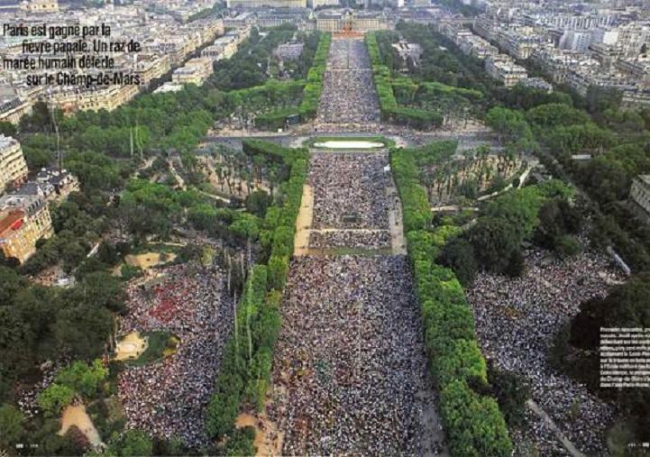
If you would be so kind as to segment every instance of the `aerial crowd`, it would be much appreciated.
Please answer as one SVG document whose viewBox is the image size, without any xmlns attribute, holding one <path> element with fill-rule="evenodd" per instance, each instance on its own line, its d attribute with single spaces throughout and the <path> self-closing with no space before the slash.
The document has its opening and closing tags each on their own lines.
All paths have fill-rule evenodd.
<svg viewBox="0 0 650 457">
<path fill-rule="evenodd" d="M 145 430 L 152 435 L 180 438 L 187 446 L 197 447 L 208 443 L 204 428 L 206 409 L 218 371 L 223 347 L 232 329 L 233 317 L 233 304 L 225 290 L 225 274 L 214 268 L 204 268 L 192 263 L 165 268 L 162 283 L 149 288 L 133 285 L 128 287 L 128 299 L 129 314 L 120 321 L 121 331 L 127 333 L 134 331 L 144 332 L 162 330 L 172 332 L 179 340 L 177 352 L 160 361 L 142 366 L 127 366 L 119 375 L 119 396 L 123 403 L 127 419 L 126 427 Z"/>
<path fill-rule="evenodd" d="M 329 249 L 347 247 L 369 249 L 387 249 L 391 247 L 391 235 L 389 231 L 385 230 L 376 230 L 363 229 L 357 230 L 310 231 L 309 238 L 309 247 L 317 249 Z"/>
<path fill-rule="evenodd" d="M 613 407 L 590 394 L 584 386 L 552 370 L 547 360 L 553 337 L 560 327 L 579 311 L 579 304 L 592 297 L 605 295 L 609 283 L 619 280 L 605 257 L 590 252 L 562 261 L 548 257 L 548 252 L 533 250 L 526 258 L 526 274 L 518 279 L 482 273 L 477 278 L 472 288 L 468 290 L 468 300 L 474 311 L 478 339 L 486 358 L 492 359 L 499 368 L 519 373 L 528 378 L 532 389 L 532 398 L 561 428 L 564 434 L 583 451 L 596 454 L 607 447 L 604 441 L 606 428 L 610 425 L 614 412 Z M 539 417 L 529 414 L 525 439 L 534 442 L 543 456 L 562 451 L 562 446 L 549 428 Z"/>
<path fill-rule="evenodd" d="M 424 455 L 426 445 L 432 452 L 443 447 L 441 430 L 434 423 L 424 429 L 428 419 L 436 418 L 433 402 L 433 391 L 429 383 L 421 327 L 406 256 L 300 256 L 293 259 L 283 306 L 283 324 L 274 362 L 274 391 L 277 398 L 269 412 L 285 434 L 283 454 L 290 455 Z"/>
<path fill-rule="evenodd" d="M 324 76 L 323 89 L 319 105 L 317 120 L 319 124 L 367 124 L 377 124 L 380 119 L 379 105 L 375 91 L 369 57 L 363 40 L 344 40 L 334 39 L 331 44 L 328 64 Z"/>
<path fill-rule="evenodd" d="M 314 153 L 311 158 L 309 168 L 309 184 L 313 187 L 314 203 L 312 228 L 317 229 L 329 228 L 348 229 L 388 229 L 388 199 L 386 193 L 387 182 L 384 167 L 388 165 L 387 153 Z"/>
</svg>

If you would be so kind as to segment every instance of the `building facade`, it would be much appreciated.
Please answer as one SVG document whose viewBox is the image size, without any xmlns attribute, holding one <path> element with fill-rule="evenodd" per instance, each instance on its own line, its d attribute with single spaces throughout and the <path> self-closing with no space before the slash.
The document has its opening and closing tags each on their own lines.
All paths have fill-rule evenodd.
<svg viewBox="0 0 650 457">
<path fill-rule="evenodd" d="M 36 250 L 36 242 L 41 239 L 48 238 L 53 235 L 51 216 L 45 200 L 38 196 L 12 196 L 0 197 L 0 249 L 6 258 L 15 258 L 22 265 Z"/>
<path fill-rule="evenodd" d="M 8 185 L 17 186 L 25 182 L 28 172 L 27 164 L 24 158 L 23 152 L 19 142 L 13 138 L 0 135 L 0 194 Z"/>
</svg>

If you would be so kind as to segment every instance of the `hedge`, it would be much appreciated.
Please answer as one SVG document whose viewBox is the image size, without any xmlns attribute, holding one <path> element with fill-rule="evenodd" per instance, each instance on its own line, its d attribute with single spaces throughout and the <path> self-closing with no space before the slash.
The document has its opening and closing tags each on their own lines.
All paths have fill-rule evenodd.
<svg viewBox="0 0 650 457">
<path fill-rule="evenodd" d="M 285 108 L 257 115 L 254 122 L 255 123 L 255 127 L 261 130 L 270 130 L 272 131 L 285 128 L 287 118 L 299 114 L 298 108 Z"/>
<path fill-rule="evenodd" d="M 263 409 L 266 392 L 270 383 L 274 348 L 280 329 L 281 322 L 280 303 L 289 268 L 290 259 L 292 255 L 296 220 L 300 207 L 303 186 L 307 177 L 308 150 L 304 149 L 288 149 L 273 143 L 256 140 L 248 140 L 243 143 L 244 152 L 251 155 L 262 154 L 275 160 L 280 160 L 290 168 L 289 179 L 280 185 L 282 201 L 268 210 L 264 223 L 264 229 L 268 234 L 261 239 L 267 239 L 270 246 L 268 265 L 255 265 L 249 274 L 237 311 L 235 334 L 227 343 L 221 368 L 208 409 L 206 427 L 209 437 L 219 439 L 234 436 L 236 418 L 246 404 L 253 405 L 258 411 Z"/>
<path fill-rule="evenodd" d="M 328 55 L 332 37 L 330 33 L 322 33 L 319 44 L 314 57 L 312 66 L 309 71 L 307 77 L 307 83 L 303 92 L 303 98 L 298 111 L 302 122 L 312 119 L 316 116 L 318 105 L 322 91 L 323 85 L 323 77 L 325 72 Z"/>
<path fill-rule="evenodd" d="M 454 230 L 435 230 L 431 225 L 432 217 L 425 190 L 419 183 L 417 163 L 418 155 L 428 151 L 418 150 L 391 149 L 390 157 L 391 165 L 402 201 L 409 259 L 413 267 L 416 293 L 420 305 L 425 333 L 425 341 L 431 369 L 440 395 L 440 411 L 447 434 L 450 452 L 455 456 L 511 456 L 513 448 L 503 415 L 494 399 L 476 392 L 469 386 L 488 385 L 486 363 L 476 342 L 474 317 L 465 299 L 464 292 L 453 271 L 435 264 L 437 253 Z M 447 158 L 451 145 L 428 149 L 429 157 L 424 157 L 427 161 L 436 159 L 441 161 Z"/>
<path fill-rule="evenodd" d="M 376 36 L 374 32 L 370 32 L 365 35 L 365 41 L 369 55 L 373 72 L 373 78 L 379 101 L 382 121 L 394 123 L 400 125 L 406 125 L 418 129 L 427 129 L 441 126 L 443 121 L 443 116 L 435 111 L 430 111 L 414 108 L 408 108 L 399 105 L 395 97 L 391 75 L 391 71 L 383 62 L 377 41 Z"/>
</svg>

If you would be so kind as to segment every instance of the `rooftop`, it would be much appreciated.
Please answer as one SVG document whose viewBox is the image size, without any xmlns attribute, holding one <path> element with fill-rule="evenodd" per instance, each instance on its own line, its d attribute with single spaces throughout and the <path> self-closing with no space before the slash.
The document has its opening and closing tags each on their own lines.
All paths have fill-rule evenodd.
<svg viewBox="0 0 650 457">
<path fill-rule="evenodd" d="M 21 210 L 9 210 L 11 211 L 0 212 L 0 235 L 4 234 L 9 228 L 14 228 L 16 223 L 24 218 L 25 212 Z"/>
</svg>

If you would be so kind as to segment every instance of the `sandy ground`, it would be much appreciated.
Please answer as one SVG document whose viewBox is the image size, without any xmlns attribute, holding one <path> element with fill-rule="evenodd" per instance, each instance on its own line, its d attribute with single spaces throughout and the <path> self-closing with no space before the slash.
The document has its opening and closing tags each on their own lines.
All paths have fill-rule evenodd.
<svg viewBox="0 0 650 457">
<path fill-rule="evenodd" d="M 304 184 L 300 210 L 296 222 L 296 232 L 294 240 L 294 255 L 307 255 L 309 250 L 308 247 L 309 235 L 313 217 L 313 202 L 314 200 L 312 187 Z"/>
<path fill-rule="evenodd" d="M 394 205 L 389 205 L 389 226 L 391 234 L 392 255 L 407 255 L 406 242 L 404 234 L 401 202 L 398 202 Z M 392 187 L 387 187 L 386 191 L 389 201 L 400 198 L 396 188 L 393 183 Z"/>
<path fill-rule="evenodd" d="M 282 452 L 283 434 L 277 430 L 274 424 L 268 419 L 264 413 L 255 415 L 244 413 L 239 415 L 236 421 L 236 427 L 239 428 L 250 426 L 255 429 L 255 439 L 254 444 L 257 449 L 257 456 L 280 456 Z"/>
<path fill-rule="evenodd" d="M 150 252 L 152 253 L 148 253 L 137 255 L 128 255 L 124 258 L 126 263 L 132 266 L 137 266 L 145 270 L 158 265 L 173 261 L 176 257 L 176 254 L 172 253 L 167 253 L 167 259 L 161 263 L 160 257 L 160 253 Z"/>
<path fill-rule="evenodd" d="M 69 428 L 74 425 L 85 435 L 93 446 L 98 447 L 102 445 L 101 439 L 95 427 L 87 413 L 84 405 L 78 405 L 76 406 L 70 406 L 66 407 L 63 413 L 61 421 L 61 430 L 57 433 L 61 436 L 65 435 Z"/>
<path fill-rule="evenodd" d="M 147 349 L 148 345 L 147 339 L 142 337 L 139 332 L 132 332 L 127 335 L 121 340 L 118 342 L 116 350 L 115 360 L 121 361 L 131 359 L 136 359 Z"/>
</svg>

